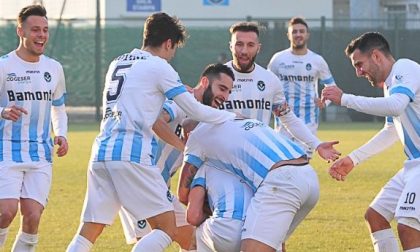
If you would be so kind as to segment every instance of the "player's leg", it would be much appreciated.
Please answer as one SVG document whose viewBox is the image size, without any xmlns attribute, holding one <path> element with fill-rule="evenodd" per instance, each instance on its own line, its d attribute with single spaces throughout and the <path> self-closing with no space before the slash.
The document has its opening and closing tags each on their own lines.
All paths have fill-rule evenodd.
<svg viewBox="0 0 420 252">
<path fill-rule="evenodd" d="M 179 202 L 178 198 L 174 196 L 173 199 L 173 203 L 172 201 L 174 207 L 175 219 L 177 228 L 177 232 L 174 238 L 174 241 L 177 242 L 180 247 L 185 251 L 189 251 L 197 249 L 196 248 L 194 231 L 195 233 L 195 227 L 189 224 L 186 220 L 186 208 L 183 204 Z"/>
<path fill-rule="evenodd" d="M 420 188 L 418 184 L 420 180 L 420 174 L 410 176 L 407 171 L 406 176 L 406 183 L 396 208 L 396 213 L 395 215 L 398 222 L 398 231 L 402 246 L 405 252 L 407 250 L 418 249 L 420 252 Z"/>
<path fill-rule="evenodd" d="M 19 167 L 15 166 L 15 163 L 2 161 L 0 164 L 0 248 L 3 246 L 7 237 L 8 229 L 9 226 L 15 217 L 17 213 L 18 209 L 18 205 L 19 199 L 21 195 L 21 187 L 23 179 L 24 174 Z"/>
<path fill-rule="evenodd" d="M 3 247 L 7 237 L 9 224 L 10 225 L 17 213 L 18 207 L 18 200 L 16 199 L 0 199 L 0 248 Z"/>
<path fill-rule="evenodd" d="M 391 228 L 390 221 L 394 218 L 396 206 L 404 185 L 403 180 L 403 170 L 401 169 L 382 189 L 370 205 L 365 214 L 365 219 L 371 233 L 371 238 L 375 252 L 390 251 L 399 251 L 398 242 Z"/>
<path fill-rule="evenodd" d="M 110 177 L 110 175 L 105 166 L 105 162 L 90 162 L 87 174 L 87 189 L 85 197 L 84 204 L 81 216 L 82 222 L 78 231 L 68 246 L 66 252 L 81 252 L 90 251 L 93 245 L 102 232 L 105 226 L 112 224 L 121 206 L 114 186 Z"/>
<path fill-rule="evenodd" d="M 163 251 L 172 241 L 176 233 L 175 218 L 172 201 L 173 197 L 169 191 L 165 182 L 159 170 L 156 166 L 150 166 L 127 162 L 117 162 L 112 161 L 107 163 L 107 170 L 110 172 L 113 184 L 115 188 L 122 206 L 134 216 L 138 220 L 146 219 L 154 230 L 145 236 L 134 246 L 133 251 Z"/>
<path fill-rule="evenodd" d="M 319 183 L 317 175 L 313 168 L 308 165 L 304 167 L 298 167 L 296 171 L 295 176 L 301 176 L 297 179 L 307 184 L 300 185 L 301 191 L 300 189 L 301 199 L 301 206 L 297 211 L 293 219 L 286 236 L 285 240 L 287 240 L 297 227 L 304 219 L 316 205 L 319 199 Z M 283 242 L 282 248 L 284 244 Z"/>
<path fill-rule="evenodd" d="M 210 230 L 213 236 L 213 242 L 215 250 L 221 252 L 240 251 L 241 243 L 241 233 L 243 226 L 243 221 L 241 220 L 225 218 L 212 218 L 209 224 Z"/>
<path fill-rule="evenodd" d="M 20 209 L 22 217 L 22 221 L 21 228 L 16 237 L 12 250 L 15 251 L 33 251 L 38 242 L 38 229 L 43 211 L 46 205 L 51 186 L 52 172 L 52 167 L 51 163 L 44 161 L 22 164 L 25 168 L 25 174 L 23 179 L 20 203 Z"/>
<path fill-rule="evenodd" d="M 196 228 L 196 239 L 197 251 L 204 252 L 211 252 L 216 251 L 214 245 L 214 241 L 210 226 L 210 222 L 211 222 L 210 218 L 204 221 L 201 225 Z"/>
<path fill-rule="evenodd" d="M 285 239 L 293 219 L 307 197 L 308 191 L 308 183 L 302 179 L 302 175 L 297 175 L 307 167 L 311 167 L 308 165 L 303 167 L 297 166 L 284 166 L 276 169 L 269 172 L 267 176 L 254 195 L 248 208 L 243 230 L 241 249 L 244 251 L 275 251 L 280 248 Z"/>
<path fill-rule="evenodd" d="M 123 207 L 122 206 L 119 212 L 119 215 L 123 230 L 127 245 L 128 244 L 135 244 L 142 237 L 146 235 L 151 232 L 151 228 L 149 224 L 148 224 L 146 220 L 138 220 Z"/>
</svg>

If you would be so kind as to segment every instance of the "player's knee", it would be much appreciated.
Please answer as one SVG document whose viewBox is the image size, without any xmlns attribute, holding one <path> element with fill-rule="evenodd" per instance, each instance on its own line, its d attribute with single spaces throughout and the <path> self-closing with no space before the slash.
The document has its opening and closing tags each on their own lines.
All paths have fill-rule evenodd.
<svg viewBox="0 0 420 252">
<path fill-rule="evenodd" d="M 376 232 L 376 231 L 385 229 L 390 228 L 390 224 L 389 223 L 385 218 L 384 216 L 383 216 L 372 208 L 369 207 L 365 213 L 365 215 L 364 217 L 369 226 L 371 230 L 371 232 Z"/>
<path fill-rule="evenodd" d="M 17 213 L 17 209 L 5 209 L 0 211 L 0 227 L 3 228 L 8 227 L 15 217 Z"/>
</svg>

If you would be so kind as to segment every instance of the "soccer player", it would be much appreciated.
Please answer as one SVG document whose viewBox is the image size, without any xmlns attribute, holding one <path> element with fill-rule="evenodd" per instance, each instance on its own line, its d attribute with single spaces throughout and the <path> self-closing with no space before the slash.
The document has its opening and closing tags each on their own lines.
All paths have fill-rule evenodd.
<svg viewBox="0 0 420 252">
<path fill-rule="evenodd" d="M 327 87 L 322 92 L 322 96 L 336 104 L 369 114 L 387 117 L 384 128 L 368 142 L 331 166 L 329 172 L 331 176 L 339 181 L 343 181 L 353 168 L 361 162 L 391 146 L 399 138 L 404 146 L 404 151 L 407 157 L 402 169 L 385 185 L 370 205 L 366 212 L 365 217 L 370 229 L 373 244 L 375 252 L 392 251 L 399 251 L 398 243 L 391 229 L 390 222 L 395 217 L 397 221 L 399 237 L 404 251 L 420 251 L 420 148 L 420 67 L 418 63 L 408 59 L 395 60 L 392 55 L 387 41 L 380 33 L 372 32 L 367 32 L 349 43 L 345 51 L 356 71 L 357 77 L 365 77 L 373 86 L 384 90 L 384 97 L 374 98 L 345 94 L 337 87 Z"/>
<path fill-rule="evenodd" d="M 48 22 L 45 8 L 39 5 L 29 5 L 20 11 L 17 20 L 17 34 L 19 38 L 19 44 L 17 49 L 0 58 L 0 201 L 0 248 L 4 244 L 8 232 L 8 228 L 16 215 L 19 204 L 22 217 L 21 227 L 13 245 L 12 251 L 35 251 L 35 247 L 38 242 L 38 229 L 42 213 L 46 205 L 51 185 L 53 145 L 60 145 L 55 154 L 60 157 L 66 155 L 68 148 L 66 137 L 67 131 L 67 116 L 65 110 L 64 99 L 66 91 L 64 73 L 61 64 L 43 54 L 49 38 Z M 53 142 L 50 138 L 51 122 L 55 137 Z"/>
<path fill-rule="evenodd" d="M 233 88 L 228 100 L 220 107 L 227 110 L 242 114 L 247 117 L 263 121 L 266 125 L 270 125 L 271 115 L 273 114 L 278 117 L 281 122 L 291 133 L 295 137 L 313 150 L 316 150 L 320 142 L 307 128 L 303 122 L 294 115 L 294 113 L 289 113 L 290 109 L 284 95 L 283 88 L 279 80 L 276 75 L 255 63 L 256 56 L 259 52 L 261 45 L 259 39 L 259 25 L 253 22 L 239 22 L 230 27 L 231 38 L 230 45 L 233 60 L 226 63 L 227 66 L 231 67 L 235 75 L 235 80 Z"/>
<path fill-rule="evenodd" d="M 242 233 L 242 240 L 241 251 L 276 251 L 315 205 L 319 196 L 319 187 L 316 173 L 309 164 L 305 152 L 298 146 L 263 123 L 253 119 L 237 119 L 227 121 L 221 124 L 213 125 L 202 123 L 195 128 L 189 136 L 184 154 L 184 163 L 181 174 L 178 191 L 180 202 L 187 202 L 190 191 L 192 179 L 205 161 L 210 166 L 225 170 L 237 175 L 250 186 L 255 193 L 247 210 L 246 217 Z"/>
<path fill-rule="evenodd" d="M 201 75 L 199 83 L 192 90 L 193 95 L 198 101 L 217 108 L 223 100 L 227 99 L 229 90 L 231 90 L 234 76 L 230 68 L 222 64 L 211 64 L 206 67 Z M 184 148 L 183 143 L 180 150 L 171 145 L 159 139 L 156 157 L 157 161 L 157 167 L 161 168 L 161 173 L 169 188 L 170 186 L 170 179 L 182 164 L 182 152 Z M 124 209 L 120 212 L 120 216 L 122 223 L 127 243 L 132 243 L 149 232 L 150 227 L 145 220 L 137 220 L 133 217 Z M 178 229 L 178 233 L 174 240 L 185 250 L 191 247 L 190 243 L 193 230 L 191 226 L 185 221 L 185 207 L 181 205 L 176 197 L 172 197 L 175 210 L 176 222 Z M 185 113 L 171 100 L 167 100 L 164 105 L 159 120 L 160 124 L 169 124 L 171 129 L 179 137 L 181 137 L 182 127 L 182 122 L 186 117 Z M 156 122 L 153 128 L 156 131 Z"/>
<path fill-rule="evenodd" d="M 197 227 L 196 232 L 197 250 L 208 252 L 216 251 L 221 252 L 229 252 L 240 251 L 241 235 L 246 213 L 250 200 L 254 193 L 250 187 L 243 180 L 231 173 L 211 166 L 206 163 L 200 167 L 192 182 L 188 199 L 187 216 L 187 221 L 191 224 Z"/>
<path fill-rule="evenodd" d="M 154 230 L 137 242 L 132 251 L 163 251 L 172 241 L 176 233 L 176 228 L 171 195 L 154 161 L 156 141 L 152 131 L 152 126 L 157 119 L 165 99 L 173 99 L 189 117 L 202 121 L 217 123 L 234 118 L 236 114 L 207 107 L 196 101 L 192 95 L 187 92 L 178 75 L 168 62 L 173 58 L 178 47 L 182 45 L 186 37 L 185 27 L 175 18 L 161 12 L 152 14 L 146 19 L 143 35 L 143 45 L 141 49 L 135 49 L 118 57 L 111 62 L 106 78 L 103 99 L 103 118 L 100 132 L 93 144 L 91 160 L 88 171 L 88 186 L 82 216 L 82 226 L 68 247 L 68 251 L 89 251 L 95 241 L 105 226 L 111 224 L 122 205 L 137 220 L 146 219 Z"/>
<path fill-rule="evenodd" d="M 335 81 L 324 58 L 307 48 L 307 44 L 310 35 L 308 26 L 305 20 L 298 17 L 293 17 L 288 23 L 288 29 L 287 36 L 290 42 L 290 48 L 284 50 L 276 53 L 272 57 L 268 65 L 268 70 L 272 72 L 279 78 L 284 89 L 286 99 L 290 107 L 297 117 L 304 121 L 312 133 L 316 135 L 319 119 L 318 121 L 319 109 L 325 108 L 325 103 L 320 100 L 318 93 L 318 84 L 322 84 L 326 86 L 335 85 Z M 277 119 L 275 122 L 277 130 L 285 130 Z"/>
</svg>

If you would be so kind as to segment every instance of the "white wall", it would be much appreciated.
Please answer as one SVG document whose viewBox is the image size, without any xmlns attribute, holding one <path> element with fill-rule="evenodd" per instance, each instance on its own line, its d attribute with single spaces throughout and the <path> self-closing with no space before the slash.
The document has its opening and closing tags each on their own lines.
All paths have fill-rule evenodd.
<svg viewBox="0 0 420 252">
<path fill-rule="evenodd" d="M 302 16 L 308 19 L 321 17 L 332 18 L 333 12 L 333 7 L 332 0 L 318 0 L 314 1 L 304 0 L 229 0 L 229 6 L 207 6 L 203 5 L 203 0 L 161 0 L 161 10 L 185 20 L 186 21 L 193 19 L 214 19 L 245 20 L 248 15 L 254 18 L 289 18 L 293 16 Z M 127 11 L 127 2 L 135 0 L 101 0 L 101 13 L 102 18 L 131 18 L 136 23 L 148 16 L 152 12 L 131 12 Z M 96 14 L 96 0 L 67 0 L 63 18 L 67 18 L 94 19 Z M 33 0 L 0 0 L 0 19 L 15 19 L 21 8 L 34 2 Z M 47 10 L 49 18 L 54 19 L 59 17 L 62 5 L 65 0 L 35 0 L 43 3 Z M 146 2 L 159 0 L 136 0 Z"/>
</svg>

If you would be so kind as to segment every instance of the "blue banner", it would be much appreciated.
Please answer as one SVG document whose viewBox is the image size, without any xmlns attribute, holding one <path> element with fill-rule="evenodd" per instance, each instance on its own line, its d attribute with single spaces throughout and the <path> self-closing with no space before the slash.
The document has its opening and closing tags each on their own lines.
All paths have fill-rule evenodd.
<svg viewBox="0 0 420 252">
<path fill-rule="evenodd" d="M 161 11 L 161 0 L 127 0 L 127 12 L 156 12 Z"/>
<path fill-rule="evenodd" d="M 203 0 L 203 5 L 208 6 L 229 6 L 229 0 Z"/>
</svg>

